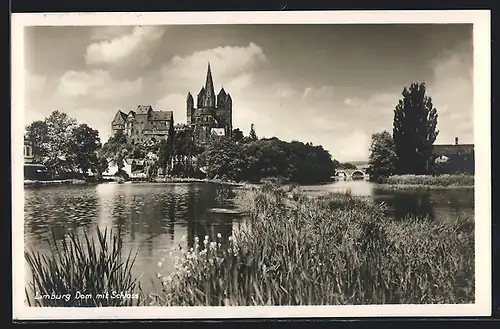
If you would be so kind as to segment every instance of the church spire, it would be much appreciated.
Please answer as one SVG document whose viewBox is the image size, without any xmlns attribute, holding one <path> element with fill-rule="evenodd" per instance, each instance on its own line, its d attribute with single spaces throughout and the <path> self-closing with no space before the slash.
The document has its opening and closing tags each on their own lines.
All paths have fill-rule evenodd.
<svg viewBox="0 0 500 329">
<path fill-rule="evenodd" d="M 205 88 L 205 101 L 206 107 L 215 107 L 215 93 L 214 88 L 211 71 L 210 62 L 208 62 L 208 66 L 207 73 Z"/>
</svg>

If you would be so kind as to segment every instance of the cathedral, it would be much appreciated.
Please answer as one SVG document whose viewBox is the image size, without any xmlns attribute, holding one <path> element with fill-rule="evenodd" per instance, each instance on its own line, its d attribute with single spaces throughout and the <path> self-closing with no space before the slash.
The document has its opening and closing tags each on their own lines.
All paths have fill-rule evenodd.
<svg viewBox="0 0 500 329">
<path fill-rule="evenodd" d="M 142 143 L 155 140 L 167 139 L 171 137 L 174 131 L 186 131 L 196 144 L 202 145 L 207 143 L 212 135 L 216 135 L 230 137 L 232 132 L 232 97 L 222 88 L 216 96 L 215 92 L 210 65 L 208 62 L 208 67 L 205 85 L 197 95 L 196 106 L 192 94 L 188 92 L 186 104 L 186 108 L 187 124 L 174 126 L 173 111 L 161 111 L 153 110 L 152 106 L 148 105 L 139 105 L 135 111 L 131 110 L 127 113 L 120 110 L 117 112 L 111 124 L 111 129 L 114 134 L 121 132 L 132 142 Z"/>
<path fill-rule="evenodd" d="M 196 108 L 192 94 L 188 91 L 187 100 L 187 126 L 191 128 L 194 140 L 198 144 L 205 144 L 209 139 L 211 135 L 225 136 L 230 137 L 232 130 L 232 100 L 230 95 L 222 87 L 220 91 L 216 96 L 212 77 L 210 63 L 208 63 L 207 76 L 205 86 L 201 88 L 196 100 Z"/>
</svg>

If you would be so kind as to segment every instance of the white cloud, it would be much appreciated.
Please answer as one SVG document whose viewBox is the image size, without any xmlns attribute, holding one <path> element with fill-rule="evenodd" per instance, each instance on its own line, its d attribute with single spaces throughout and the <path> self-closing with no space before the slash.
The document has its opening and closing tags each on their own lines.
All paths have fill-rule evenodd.
<svg viewBox="0 0 500 329">
<path fill-rule="evenodd" d="M 47 84 L 47 78 L 46 76 L 34 75 L 26 71 L 25 74 L 25 78 L 26 92 L 30 95 L 43 93 L 44 90 Z"/>
<path fill-rule="evenodd" d="M 164 87 L 164 92 L 155 103 L 158 108 L 173 109 L 176 122 L 186 122 L 186 93 L 191 92 L 196 101 L 197 94 L 205 82 L 208 62 L 210 62 L 215 90 L 217 94 L 222 86 L 232 96 L 234 107 L 233 121 L 236 128 L 241 120 L 248 120 L 253 107 L 248 105 L 254 96 L 248 94 L 249 90 L 259 90 L 255 83 L 255 75 L 263 65 L 267 63 L 267 59 L 261 48 L 253 43 L 245 47 L 238 47 L 228 46 L 198 51 L 184 57 L 175 56 L 162 67 L 160 85 Z"/>
<path fill-rule="evenodd" d="M 254 43 L 250 43 L 247 47 L 235 47 L 229 46 L 216 48 L 195 52 L 190 55 L 185 57 L 175 56 L 162 68 L 162 75 L 166 85 L 170 85 L 171 80 L 179 90 L 190 90 L 196 94 L 205 82 L 207 67 L 207 63 L 210 62 L 214 83 L 221 83 L 225 86 L 233 83 L 236 88 L 245 87 L 251 80 L 251 72 L 268 61 L 262 49 Z"/>
<path fill-rule="evenodd" d="M 360 104 L 360 99 L 356 97 L 351 98 L 349 97 L 348 97 L 344 99 L 344 104 L 348 106 L 356 106 Z"/>
<path fill-rule="evenodd" d="M 113 79 L 109 72 L 102 70 L 94 70 L 89 73 L 83 72 L 69 71 L 63 74 L 60 79 L 57 91 L 57 95 L 65 97 L 73 98 L 85 96 L 91 99 L 98 99 L 102 100 L 107 99 L 118 99 L 140 93 L 142 90 L 142 77 L 132 81 L 125 80 L 123 81 Z"/>
<path fill-rule="evenodd" d="M 92 41 L 99 41 L 110 40 L 115 39 L 121 37 L 126 34 L 130 34 L 133 30 L 134 26 L 97 26 L 92 28 L 91 32 L 90 37 Z"/>
<path fill-rule="evenodd" d="M 357 160 L 368 159 L 369 153 L 369 149 L 371 141 L 371 134 L 364 130 L 356 130 L 351 133 L 347 135 L 335 138 L 335 140 L 331 143 L 335 146 L 331 149 L 335 152 L 331 156 L 337 157 L 343 161 L 353 161 Z"/>
<path fill-rule="evenodd" d="M 474 117 L 473 98 L 473 66 L 471 45 L 467 43 L 461 45 L 437 58 L 432 62 L 433 78 L 427 85 L 427 93 L 431 97 L 438 112 L 438 129 L 440 133 L 436 142 L 439 143 L 453 143 L 455 136 L 459 137 L 464 143 L 473 143 L 473 121 Z"/>
<path fill-rule="evenodd" d="M 174 123 L 186 123 L 186 95 L 178 93 L 170 93 L 172 94 L 167 94 L 163 96 L 160 100 L 153 104 L 153 108 L 157 110 L 170 110 L 174 112 Z"/>
<path fill-rule="evenodd" d="M 144 66 L 150 63 L 150 48 L 156 45 L 164 33 L 164 27 L 160 26 L 136 26 L 128 34 L 120 35 L 118 30 L 103 29 L 103 33 L 111 37 L 115 36 L 114 38 L 93 43 L 87 47 L 85 57 L 87 64 L 94 65 L 108 64 L 117 65 L 126 65 L 132 63 L 137 66 Z M 98 33 L 94 31 L 94 36 Z"/>
</svg>

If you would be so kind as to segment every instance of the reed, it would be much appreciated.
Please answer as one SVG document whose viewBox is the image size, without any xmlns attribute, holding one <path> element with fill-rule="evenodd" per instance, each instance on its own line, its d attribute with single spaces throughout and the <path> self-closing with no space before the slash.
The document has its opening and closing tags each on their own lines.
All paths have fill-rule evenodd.
<svg viewBox="0 0 500 329">
<path fill-rule="evenodd" d="M 25 290 L 27 301 L 30 306 L 62 306 L 66 307 L 77 306 L 89 307 L 102 306 L 132 306 L 139 303 L 140 287 L 138 280 L 131 273 L 135 258 L 130 251 L 124 260 L 122 256 L 123 250 L 122 240 L 110 230 L 106 229 L 102 231 L 97 227 L 96 231 L 97 242 L 90 233 L 84 232 L 84 239 L 80 239 L 76 233 L 71 233 L 58 243 L 54 233 L 49 255 L 43 255 L 37 251 L 25 251 L 25 258 L 32 274 L 32 281 Z"/>
<path fill-rule="evenodd" d="M 149 300 L 150 305 L 210 306 L 235 305 L 295 305 L 388 304 L 469 303 L 474 301 L 474 219 L 460 217 L 453 221 L 431 221 L 425 218 L 409 218 L 404 221 L 395 221 L 384 216 L 384 207 L 349 195 L 334 194 L 318 198 L 310 198 L 298 192 L 290 193 L 265 185 L 262 189 L 242 191 L 241 204 L 250 214 L 249 225 L 226 240 L 220 236 L 214 241 L 196 239 L 192 250 L 182 250 L 181 256 L 176 259 L 176 271 L 168 276 L 159 275 L 162 289 Z"/>
</svg>

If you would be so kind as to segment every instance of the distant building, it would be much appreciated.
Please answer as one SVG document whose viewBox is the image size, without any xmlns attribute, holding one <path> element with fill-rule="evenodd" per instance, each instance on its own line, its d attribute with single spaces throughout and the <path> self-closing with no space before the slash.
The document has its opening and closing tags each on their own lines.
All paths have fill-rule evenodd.
<svg viewBox="0 0 500 329">
<path fill-rule="evenodd" d="M 33 162 L 33 148 L 30 142 L 25 139 L 24 142 L 24 147 L 23 151 L 24 161 L 25 164 L 28 164 Z"/>
<path fill-rule="evenodd" d="M 195 143 L 200 144 L 206 143 L 212 135 L 225 136 L 230 137 L 232 130 L 232 98 L 222 87 L 218 95 L 215 94 L 210 65 L 209 62 L 208 66 L 205 86 L 203 86 L 197 96 L 196 107 L 194 101 L 192 94 L 189 92 L 187 96 L 186 106 L 187 124 L 191 129 Z"/>
<path fill-rule="evenodd" d="M 29 141 L 25 139 L 24 142 L 23 154 L 24 158 L 24 180 L 47 180 L 51 178 L 45 165 L 34 163 L 34 159 L 33 146 Z"/>
<path fill-rule="evenodd" d="M 112 130 L 114 134 L 120 131 L 132 141 L 141 143 L 153 140 L 169 139 L 172 136 L 174 124 L 173 111 L 154 111 L 150 105 L 145 106 L 139 105 L 136 111 L 131 110 L 127 113 L 125 113 L 120 110 L 117 112 L 112 122 Z"/>
<path fill-rule="evenodd" d="M 434 162 L 444 173 L 474 173 L 474 168 L 475 164 L 474 159 L 474 144 L 459 144 L 458 137 L 455 137 L 455 144 L 435 144 L 433 150 Z"/>
</svg>

